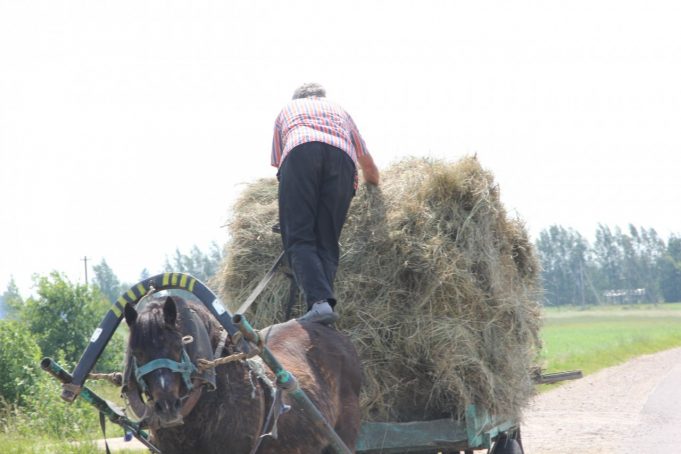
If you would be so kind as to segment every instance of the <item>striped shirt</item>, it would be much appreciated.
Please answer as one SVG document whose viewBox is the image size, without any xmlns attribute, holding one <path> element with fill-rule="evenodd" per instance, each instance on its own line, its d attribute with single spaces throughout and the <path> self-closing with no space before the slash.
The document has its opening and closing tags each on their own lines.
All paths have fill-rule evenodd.
<svg viewBox="0 0 681 454">
<path fill-rule="evenodd" d="M 330 101 L 325 98 L 312 97 L 295 99 L 283 108 L 275 122 L 271 159 L 272 166 L 279 167 L 289 152 L 298 145 L 309 142 L 322 142 L 338 148 L 346 152 L 356 164 L 358 156 L 369 155 L 366 145 L 350 115 L 337 104 Z"/>
</svg>

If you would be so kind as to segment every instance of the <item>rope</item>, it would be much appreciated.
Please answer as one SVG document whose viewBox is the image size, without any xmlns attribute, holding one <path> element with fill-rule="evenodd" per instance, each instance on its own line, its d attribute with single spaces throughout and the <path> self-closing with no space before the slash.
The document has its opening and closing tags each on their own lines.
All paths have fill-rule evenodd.
<svg viewBox="0 0 681 454">
<path fill-rule="evenodd" d="M 250 352 L 246 353 L 241 352 L 222 357 L 215 360 L 199 359 L 197 361 L 197 368 L 199 373 L 201 373 L 208 369 L 232 362 L 246 360 L 251 358 L 260 354 L 262 347 L 251 344 Z M 119 371 L 106 374 L 102 373 L 91 373 L 86 377 L 90 380 L 104 380 L 116 386 L 122 386 L 122 375 Z"/>
<path fill-rule="evenodd" d="M 260 340 L 258 345 L 249 342 L 250 347 L 250 351 L 247 353 L 240 352 L 216 359 L 212 361 L 204 359 L 197 359 L 197 366 L 199 373 L 200 373 L 210 368 L 214 368 L 221 365 L 237 361 L 242 361 L 251 358 L 260 354 L 262 349 L 262 340 Z"/>
<path fill-rule="evenodd" d="M 214 360 L 200 359 L 197 360 L 197 367 L 199 374 L 210 368 L 215 368 L 221 365 L 233 362 L 246 360 L 258 355 L 262 352 L 263 340 L 259 337 L 259 342 L 257 345 L 249 341 L 250 351 L 247 353 L 239 352 L 223 357 L 218 358 Z M 105 380 L 117 386 L 122 386 L 122 375 L 119 371 L 107 374 L 95 373 L 88 374 L 88 379 L 93 380 Z M 216 353 L 220 352 L 224 347 L 227 336 L 223 331 Z M 239 333 L 234 336 L 236 342 Z"/>
<path fill-rule="evenodd" d="M 87 378 L 91 380 L 105 380 L 116 386 L 122 386 L 122 375 L 119 371 L 106 374 L 100 373 L 89 373 Z"/>
</svg>

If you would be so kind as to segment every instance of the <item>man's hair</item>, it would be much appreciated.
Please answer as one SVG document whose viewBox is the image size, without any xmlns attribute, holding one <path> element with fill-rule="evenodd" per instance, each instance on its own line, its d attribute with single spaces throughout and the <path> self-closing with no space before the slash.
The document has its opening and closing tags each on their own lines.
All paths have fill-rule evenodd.
<svg viewBox="0 0 681 454">
<path fill-rule="evenodd" d="M 295 90 L 292 99 L 306 98 L 311 97 L 326 97 L 326 92 L 323 86 L 317 83 L 305 83 L 299 87 Z"/>
</svg>

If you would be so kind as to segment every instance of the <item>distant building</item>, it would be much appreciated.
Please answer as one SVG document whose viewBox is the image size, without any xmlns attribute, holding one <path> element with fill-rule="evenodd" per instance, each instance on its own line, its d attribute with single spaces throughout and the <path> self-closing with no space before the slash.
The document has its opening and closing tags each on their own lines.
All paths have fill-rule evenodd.
<svg viewBox="0 0 681 454">
<path fill-rule="evenodd" d="M 603 294 L 607 303 L 612 304 L 629 304 L 646 303 L 646 288 L 639 288 L 637 289 L 613 289 L 605 291 Z"/>
</svg>

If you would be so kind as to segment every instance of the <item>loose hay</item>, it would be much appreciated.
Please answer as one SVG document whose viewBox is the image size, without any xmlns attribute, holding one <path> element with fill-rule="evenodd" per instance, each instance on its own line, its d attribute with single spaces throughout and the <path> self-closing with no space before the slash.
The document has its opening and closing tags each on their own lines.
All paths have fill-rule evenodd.
<svg viewBox="0 0 681 454">
<path fill-rule="evenodd" d="M 381 187 L 362 186 L 355 197 L 341 239 L 341 259 L 336 283 L 337 309 L 341 316 L 338 327 L 350 335 L 363 360 L 364 376 L 362 403 L 364 419 L 390 421 L 425 420 L 451 416 L 460 418 L 468 404 L 474 403 L 497 415 L 518 417 L 533 391 L 530 373 L 539 348 L 538 263 L 522 222 L 509 218 L 499 199 L 499 190 L 490 172 L 484 170 L 475 157 L 452 163 L 420 159 L 405 159 L 382 173 Z M 276 179 L 257 180 L 246 189 L 235 206 L 225 260 L 216 283 L 231 310 L 235 310 L 255 286 L 281 251 L 281 239 L 270 230 L 278 218 Z M 279 273 L 251 309 L 250 318 L 257 327 L 283 320 L 283 307 L 289 296 L 289 280 Z M 301 302 L 296 308 L 299 314 L 305 308 Z"/>
</svg>

